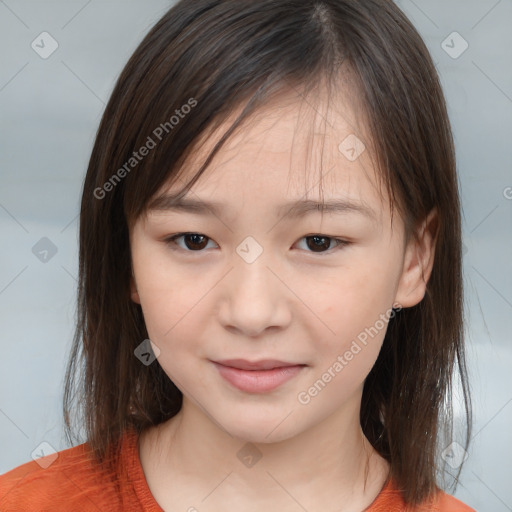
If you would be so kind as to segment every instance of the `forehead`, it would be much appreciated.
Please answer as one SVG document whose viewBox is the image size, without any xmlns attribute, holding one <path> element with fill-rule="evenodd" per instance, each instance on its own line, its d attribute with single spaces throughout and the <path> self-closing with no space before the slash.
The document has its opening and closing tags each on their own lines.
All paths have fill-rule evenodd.
<svg viewBox="0 0 512 512">
<path fill-rule="evenodd" d="M 251 203 L 256 207 L 285 203 L 284 199 L 307 199 L 320 200 L 323 196 L 374 204 L 374 210 L 380 212 L 385 202 L 378 184 L 378 178 L 369 154 L 368 137 L 360 115 L 360 108 L 349 90 L 338 91 L 335 97 L 320 93 L 305 96 L 295 89 L 288 89 L 251 115 L 225 142 L 192 189 L 200 197 L 213 199 L 219 203 L 236 206 Z M 225 119 L 213 132 L 204 134 L 191 156 L 180 171 L 176 181 L 163 187 L 160 193 L 177 193 L 195 175 L 221 137 L 231 126 L 242 110 L 242 106 Z"/>
</svg>

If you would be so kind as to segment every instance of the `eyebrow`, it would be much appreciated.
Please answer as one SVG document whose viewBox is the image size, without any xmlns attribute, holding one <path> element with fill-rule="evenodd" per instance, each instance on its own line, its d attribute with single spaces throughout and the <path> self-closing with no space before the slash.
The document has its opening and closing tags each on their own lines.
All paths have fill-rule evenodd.
<svg viewBox="0 0 512 512">
<path fill-rule="evenodd" d="M 321 202 L 313 200 L 298 200 L 286 203 L 277 208 L 276 215 L 285 218 L 298 218 L 306 216 L 309 213 L 317 211 L 324 211 L 339 214 L 356 213 L 361 214 L 376 222 L 377 220 L 377 215 L 374 210 L 365 205 L 348 200 L 342 199 L 334 199 Z M 189 213 L 199 215 L 211 215 L 220 216 L 224 208 L 223 204 L 218 202 L 201 200 L 188 197 L 180 197 L 177 195 L 167 194 L 158 197 L 149 204 L 148 212 L 157 211 L 173 211 Z"/>
</svg>

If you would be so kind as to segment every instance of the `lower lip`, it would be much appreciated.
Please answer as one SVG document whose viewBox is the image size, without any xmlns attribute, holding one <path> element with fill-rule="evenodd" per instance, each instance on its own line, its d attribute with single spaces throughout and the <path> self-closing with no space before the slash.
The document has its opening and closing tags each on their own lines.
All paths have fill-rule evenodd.
<svg viewBox="0 0 512 512">
<path fill-rule="evenodd" d="M 222 365 L 214 362 L 221 376 L 232 385 L 242 391 L 253 393 L 262 393 L 272 391 L 286 382 L 298 374 L 304 367 L 304 365 L 291 366 L 276 368 L 269 370 L 243 370 Z"/>
</svg>

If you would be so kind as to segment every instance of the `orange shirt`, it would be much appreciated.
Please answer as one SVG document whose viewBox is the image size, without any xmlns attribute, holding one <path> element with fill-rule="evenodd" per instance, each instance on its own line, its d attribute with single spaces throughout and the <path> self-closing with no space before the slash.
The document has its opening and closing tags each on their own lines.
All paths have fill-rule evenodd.
<svg viewBox="0 0 512 512">
<path fill-rule="evenodd" d="M 57 457 L 51 464 L 44 468 L 55 454 L 25 463 L 0 476 L 0 512 L 40 512 L 53 511 L 112 512 L 116 511 L 141 512 L 164 512 L 153 497 L 146 481 L 140 461 L 136 433 L 129 429 L 122 438 L 121 452 L 117 477 L 112 482 L 99 474 L 88 457 L 87 443 L 58 452 Z M 399 492 L 389 480 L 372 504 L 365 512 L 398 512 L 404 510 L 404 503 Z M 441 490 L 436 501 L 432 506 L 419 508 L 416 510 L 436 512 L 475 512 L 474 510 Z"/>
</svg>

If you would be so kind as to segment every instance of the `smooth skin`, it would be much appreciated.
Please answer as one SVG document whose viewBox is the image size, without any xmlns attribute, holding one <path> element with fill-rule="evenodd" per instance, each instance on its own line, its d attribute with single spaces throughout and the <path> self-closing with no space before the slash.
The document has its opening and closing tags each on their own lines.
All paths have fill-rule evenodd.
<svg viewBox="0 0 512 512">
<path fill-rule="evenodd" d="M 176 417 L 142 433 L 139 442 L 140 458 L 150 490 L 163 510 L 238 511 L 331 511 L 360 512 L 374 501 L 388 477 L 389 464 L 377 454 L 363 434 L 358 418 L 364 381 L 378 356 L 387 327 L 382 328 L 306 405 L 298 400 L 299 393 L 309 390 L 362 333 L 398 303 L 404 309 L 422 301 L 433 264 L 437 225 L 435 212 L 418 227 L 418 240 L 405 241 L 404 224 L 396 210 L 392 225 L 385 187 L 379 192 L 377 175 L 366 150 L 352 162 L 339 149 L 339 145 L 350 133 L 367 140 L 361 128 L 356 129 L 354 103 L 348 94 L 314 106 L 292 91 L 268 106 L 224 146 L 186 197 L 223 204 L 223 212 L 200 214 L 181 211 L 152 211 L 137 220 L 130 231 L 133 276 L 131 286 L 131 300 L 141 305 L 150 339 L 160 351 L 157 362 L 183 393 L 183 405 Z M 235 388 L 222 378 L 212 361 L 230 358 L 261 359 L 270 358 L 308 365 L 295 377 L 269 393 L 246 393 Z M 286 218 L 279 208 L 290 200 L 321 199 L 319 181 L 323 168 L 323 199 L 349 200 L 373 210 L 374 219 L 358 211 L 326 212 L 314 211 L 298 218 Z M 188 165 L 179 181 L 160 189 L 164 192 L 178 192 L 221 135 L 207 138 Z M 264 251 L 250 264 L 240 256 L 236 249 L 250 235 Z M 244 447 L 261 458 L 250 468 L 236 454 Z M 196 233 L 199 237 L 182 236 L 172 243 L 165 240 L 181 232 Z M 233 116 L 221 126 L 221 134 L 231 123 Z M 365 489 L 365 464 L 369 471 Z M 314 235 L 328 237 L 315 242 Z M 336 238 L 349 243 L 338 246 Z"/>
</svg>

